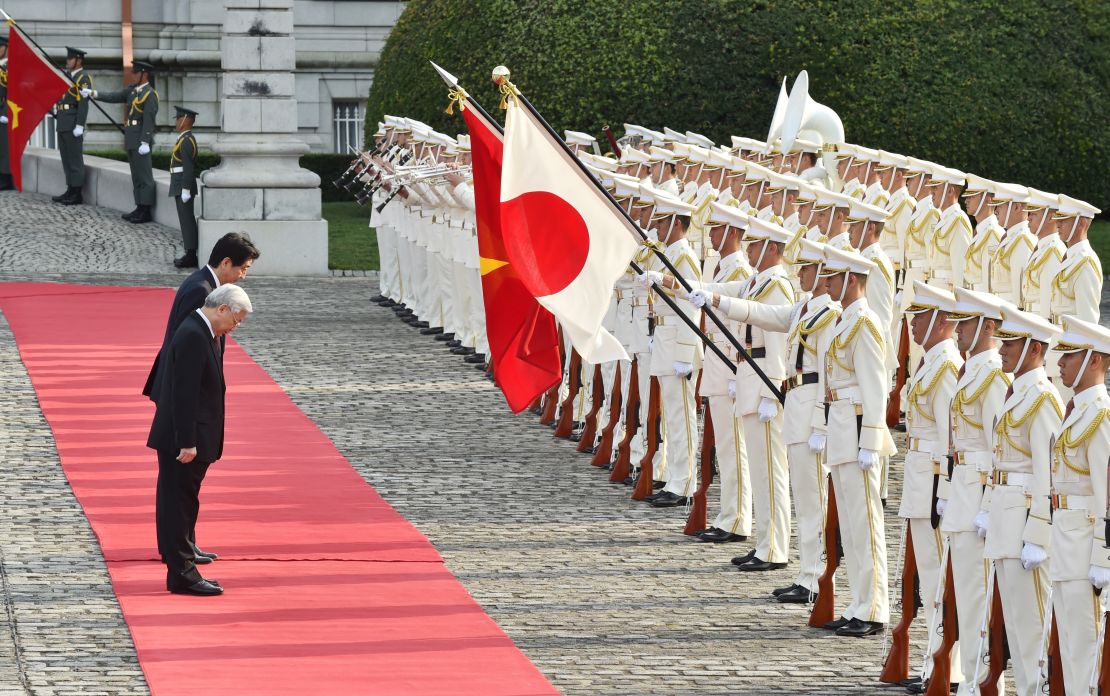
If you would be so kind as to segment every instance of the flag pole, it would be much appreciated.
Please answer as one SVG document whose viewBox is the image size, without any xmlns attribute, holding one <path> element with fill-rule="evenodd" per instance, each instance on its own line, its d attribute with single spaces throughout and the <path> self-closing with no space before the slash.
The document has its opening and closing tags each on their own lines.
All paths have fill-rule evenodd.
<svg viewBox="0 0 1110 696">
<path fill-rule="evenodd" d="M 9 15 L 0 7 L 0 14 L 9 25 L 19 30 L 20 34 L 36 47 L 43 57 L 70 82 L 70 84 L 76 87 L 76 83 L 65 70 L 61 68 L 54 62 L 43 48 Z M 108 120 L 113 125 L 122 133 L 125 134 L 125 129 L 117 122 L 94 100 L 90 99 L 90 101 Z"/>
<path fill-rule="evenodd" d="M 500 67 L 504 74 L 495 69 L 495 78 L 504 93 L 514 95 L 541 124 L 592 184 L 603 193 L 611 205 L 637 232 L 643 241 L 648 241 L 646 234 L 573 153 L 558 134 L 519 90 L 508 79 L 508 71 Z M 780 402 L 785 402 L 785 394 L 770 379 L 754 360 L 738 339 L 710 307 L 705 305 L 703 312 L 712 321 Z M 735 369 L 736 365 L 727 357 L 695 322 L 687 316 L 656 282 L 651 285 L 660 298 L 675 312 L 725 364 Z M 661 249 L 649 244 L 650 248 L 687 293 L 692 292 L 692 287 Z M 629 261 L 630 267 L 640 275 L 644 272 L 634 261 Z"/>
</svg>

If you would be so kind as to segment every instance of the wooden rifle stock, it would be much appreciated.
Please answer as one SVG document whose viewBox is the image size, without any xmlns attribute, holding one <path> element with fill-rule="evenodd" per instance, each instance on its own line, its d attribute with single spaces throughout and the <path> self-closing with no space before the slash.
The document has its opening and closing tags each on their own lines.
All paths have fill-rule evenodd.
<svg viewBox="0 0 1110 696">
<path fill-rule="evenodd" d="M 908 679 L 910 654 L 909 645 L 909 633 L 911 624 L 917 613 L 914 589 L 917 570 L 911 532 L 907 523 L 904 558 L 901 578 L 902 592 L 900 620 L 892 632 L 890 649 L 885 660 L 880 679 L 882 683 L 896 683 Z"/>
<path fill-rule="evenodd" d="M 715 447 L 715 438 L 714 425 L 709 408 L 707 404 L 704 410 L 705 418 L 704 422 L 702 446 L 700 454 L 700 473 L 701 479 L 698 487 L 694 493 L 691 508 L 684 531 L 684 535 L 694 535 L 706 529 L 707 525 L 707 494 L 713 479 L 714 469 L 713 463 Z"/>
<path fill-rule="evenodd" d="M 623 405 L 625 412 L 625 431 L 617 449 L 617 456 L 611 471 L 610 482 L 623 483 L 631 474 L 631 442 L 640 427 L 639 420 L 640 397 L 638 385 L 638 359 L 632 360 L 629 384 L 629 393 Z"/>
<path fill-rule="evenodd" d="M 893 388 L 889 396 L 886 417 L 886 423 L 888 427 L 893 428 L 899 424 L 901 411 L 900 396 L 908 378 L 909 354 L 909 334 L 908 323 L 904 318 L 901 323 L 900 336 L 895 377 Z"/>
<path fill-rule="evenodd" d="M 581 359 L 577 351 L 572 349 L 568 370 L 568 395 L 561 405 L 560 416 L 553 436 L 560 439 L 569 439 L 573 431 L 574 423 L 574 402 L 578 395 L 580 384 Z"/>
<path fill-rule="evenodd" d="M 818 580 L 818 593 L 808 621 L 809 626 L 818 628 L 835 619 L 834 575 L 839 565 L 839 552 L 837 538 L 839 529 L 837 503 L 831 475 L 827 475 L 827 502 L 824 532 L 824 543 L 826 558 L 825 568 Z"/>
<path fill-rule="evenodd" d="M 943 637 L 940 644 L 932 655 L 932 670 L 927 688 L 925 692 L 926 696 L 946 696 L 950 693 L 951 671 L 951 659 L 952 651 L 959 636 L 957 611 L 955 602 L 954 581 L 952 562 L 949 554 L 945 572 L 942 614 Z"/>
<path fill-rule="evenodd" d="M 614 155 L 618 158 L 620 158 L 622 153 L 618 143 L 609 125 L 605 125 L 603 128 L 604 135 L 605 135 Z"/>
<path fill-rule="evenodd" d="M 1052 618 L 1052 624 L 1047 658 L 1048 662 L 1048 683 L 1050 696 L 1066 696 L 1063 674 L 1063 668 L 1056 615 L 1054 611 Z"/>
<path fill-rule="evenodd" d="M 1110 617 L 1099 617 L 1104 622 L 1103 633 L 1103 641 L 1101 646 L 1097 646 L 1097 649 L 1101 651 L 1101 658 L 1100 669 L 1098 677 L 1098 694 L 1110 694 L 1110 640 L 1107 635 L 1107 628 L 1110 628 Z"/>
<path fill-rule="evenodd" d="M 547 425 L 554 423 L 558 404 L 558 384 L 556 384 L 544 394 L 544 408 L 540 418 L 540 424 Z"/>
<path fill-rule="evenodd" d="M 990 599 L 990 618 L 988 632 L 988 650 L 989 658 L 987 674 L 979 683 L 979 696 L 999 696 L 998 684 L 1005 670 L 1007 661 L 1007 651 L 1003 611 L 1000 592 L 996 583 L 993 589 L 993 593 Z"/>
<path fill-rule="evenodd" d="M 599 467 L 610 465 L 616 429 L 620 421 L 620 413 L 622 406 L 622 391 L 621 387 L 622 375 L 622 367 L 619 361 L 615 368 L 613 388 L 610 395 L 609 420 L 602 430 L 599 444 L 591 461 L 591 465 Z"/>
<path fill-rule="evenodd" d="M 639 465 L 640 473 L 632 496 L 632 500 L 642 500 L 653 493 L 654 487 L 653 460 L 658 448 L 660 404 L 661 395 L 657 377 L 651 377 L 650 382 L 648 409 L 646 428 L 647 432 L 645 454 Z"/>
<path fill-rule="evenodd" d="M 591 408 L 584 418 L 584 427 L 575 451 L 582 452 L 591 451 L 595 443 L 598 427 L 598 415 L 604 404 L 605 394 L 601 367 L 599 363 L 594 368 L 591 397 L 592 401 Z"/>
</svg>

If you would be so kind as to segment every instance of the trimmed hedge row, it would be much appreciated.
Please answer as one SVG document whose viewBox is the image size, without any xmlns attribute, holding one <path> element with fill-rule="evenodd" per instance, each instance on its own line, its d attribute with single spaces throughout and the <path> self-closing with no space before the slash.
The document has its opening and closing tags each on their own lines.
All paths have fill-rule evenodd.
<svg viewBox="0 0 1110 696">
<path fill-rule="evenodd" d="M 299 165 L 321 176 L 322 202 L 337 202 L 353 200 L 346 192 L 336 188 L 331 182 L 340 176 L 350 164 L 351 157 L 343 154 L 317 153 L 302 155 Z M 198 173 L 218 165 L 220 161 L 219 155 L 209 151 L 200 151 L 197 157 L 197 165 Z M 105 149 L 103 150 L 86 150 L 87 155 L 120 161 L 127 161 L 126 151 L 119 149 Z M 170 166 L 170 153 L 166 151 L 155 151 L 151 154 L 154 169 L 168 170 Z"/>
<path fill-rule="evenodd" d="M 1110 209 L 1106 164 L 1110 153 L 1110 3 L 1098 0 L 1009 0 L 1005 2 L 966 2 L 962 0 L 713 0 L 411 0 L 387 41 L 369 93 L 367 133 L 372 133 L 384 112 L 412 116 L 450 134 L 464 130 L 460 116 L 445 115 L 446 89 L 427 62 L 430 58 L 448 69 L 492 113 L 500 98 L 489 79 L 492 67 L 502 63 L 513 69 L 513 80 L 557 129 L 572 128 L 600 135 L 605 123 L 620 133 L 622 122 L 697 131 L 723 143 L 732 134 L 765 137 L 782 77 L 808 69 L 813 98 L 835 109 L 844 120 L 848 141 L 917 156 L 992 178 L 1070 194 Z"/>
</svg>

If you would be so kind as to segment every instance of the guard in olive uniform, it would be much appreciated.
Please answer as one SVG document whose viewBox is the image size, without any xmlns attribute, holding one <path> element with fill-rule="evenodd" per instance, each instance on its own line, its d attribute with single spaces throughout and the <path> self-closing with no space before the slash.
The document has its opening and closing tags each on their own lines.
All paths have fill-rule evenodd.
<svg viewBox="0 0 1110 696">
<path fill-rule="evenodd" d="M 6 36 L 0 36 L 0 191 L 9 190 L 14 188 L 12 180 L 8 154 L 8 127 L 7 84 L 8 80 L 7 63 L 7 56 L 8 40 Z"/>
<path fill-rule="evenodd" d="M 198 242 L 198 231 L 196 218 L 194 212 L 194 200 L 197 192 L 196 169 L 197 141 L 191 132 L 197 112 L 176 105 L 175 128 L 179 135 L 171 153 L 169 196 L 175 200 L 185 251 L 184 255 L 174 261 L 175 268 L 196 268 L 198 264 L 197 252 Z"/>
<path fill-rule="evenodd" d="M 67 187 L 63 194 L 53 197 L 54 202 L 66 205 L 83 204 L 82 191 L 85 179 L 85 173 L 83 157 L 83 138 L 89 107 L 89 99 L 81 97 L 81 90 L 92 89 L 92 79 L 83 69 L 83 60 L 87 52 L 67 46 L 66 71 L 73 83 L 54 107 L 58 147 Z"/>
<path fill-rule="evenodd" d="M 122 216 L 126 220 L 133 223 L 145 223 L 153 220 L 152 210 L 155 200 L 155 188 L 152 170 L 151 153 L 154 140 L 155 122 L 160 100 L 153 83 L 153 66 L 146 62 L 134 61 L 131 69 L 139 76 L 139 82 L 117 91 L 101 93 L 88 87 L 79 91 L 82 98 L 90 97 L 104 102 L 129 104 L 125 125 L 125 144 L 132 177 L 136 209 Z"/>
</svg>

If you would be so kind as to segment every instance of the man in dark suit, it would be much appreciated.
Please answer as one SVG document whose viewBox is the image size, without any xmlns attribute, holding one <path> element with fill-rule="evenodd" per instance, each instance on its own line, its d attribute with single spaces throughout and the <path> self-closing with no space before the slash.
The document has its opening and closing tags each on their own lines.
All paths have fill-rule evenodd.
<svg viewBox="0 0 1110 696">
<path fill-rule="evenodd" d="M 254 260 L 259 257 L 259 252 L 249 238 L 238 233 L 227 233 L 214 245 L 207 265 L 189 275 L 178 289 L 173 302 L 162 345 L 155 359 L 142 393 L 153 401 L 158 401 L 161 384 L 160 368 L 175 333 L 183 321 L 203 305 L 206 297 L 214 290 L 223 285 L 237 283 L 245 277 Z M 195 548 L 197 562 L 202 564 L 211 563 L 218 555 Z M 159 550 L 163 560 L 165 556 L 159 538 Z M 159 492 L 163 483 L 159 474 L 158 487 Z M 224 340 L 221 336 L 221 362 Z M 159 493 L 155 500 L 160 500 L 164 497 Z M 195 547 L 195 536 L 191 538 Z"/>
<path fill-rule="evenodd" d="M 203 579 L 198 570 L 196 550 L 191 538 L 199 513 L 199 490 L 208 466 L 222 456 L 224 437 L 224 401 L 226 388 L 223 372 L 221 339 L 241 324 L 253 307 L 244 290 L 235 285 L 223 285 L 208 295 L 203 306 L 187 316 L 175 333 L 163 357 L 156 411 L 146 445 L 158 451 L 159 485 L 156 509 L 156 523 L 159 546 L 167 566 L 167 589 L 173 593 L 206 596 L 222 594 L 223 590 L 216 581 Z"/>
</svg>

